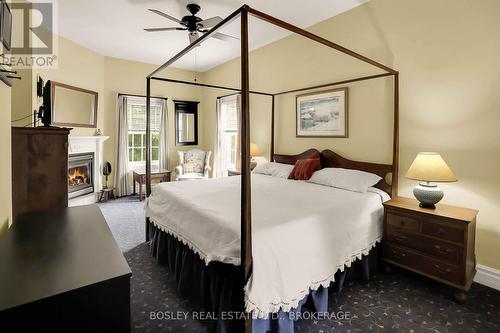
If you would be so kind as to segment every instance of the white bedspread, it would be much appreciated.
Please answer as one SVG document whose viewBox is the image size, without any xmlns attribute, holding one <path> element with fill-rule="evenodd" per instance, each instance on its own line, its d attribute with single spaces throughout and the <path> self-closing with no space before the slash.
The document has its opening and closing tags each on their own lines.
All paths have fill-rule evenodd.
<svg viewBox="0 0 500 333">
<path fill-rule="evenodd" d="M 320 185 L 256 174 L 252 174 L 252 229 L 253 273 L 246 287 L 246 309 L 261 318 L 272 312 L 294 308 L 303 297 L 320 286 L 327 287 L 334 278 L 335 272 L 350 266 L 352 261 L 369 251 L 382 237 L 383 200 L 388 200 L 388 194 L 373 188 L 367 193 L 358 193 Z M 146 203 L 146 214 L 156 226 L 184 242 L 207 263 L 214 260 L 236 265 L 240 265 L 240 176 L 227 178 L 165 183 L 155 186 Z"/>
</svg>

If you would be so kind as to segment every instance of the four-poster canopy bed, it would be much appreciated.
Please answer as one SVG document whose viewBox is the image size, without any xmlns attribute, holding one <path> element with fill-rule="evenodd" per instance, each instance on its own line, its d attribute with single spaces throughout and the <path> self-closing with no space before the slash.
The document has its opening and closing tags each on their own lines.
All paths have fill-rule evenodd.
<svg viewBox="0 0 500 333">
<path fill-rule="evenodd" d="M 150 122 L 150 112 L 151 80 L 234 91 L 241 93 L 240 113 L 241 163 L 241 213 L 240 238 L 241 242 L 240 255 L 240 297 L 244 297 L 243 289 L 249 279 L 252 272 L 252 208 L 250 156 L 249 99 L 250 94 L 255 94 L 267 96 L 271 99 L 272 104 L 271 115 L 271 138 L 270 151 L 271 159 L 278 163 L 292 164 L 299 159 L 315 154 L 320 154 L 322 167 L 331 167 L 362 170 L 376 174 L 383 179 L 375 186 L 388 193 L 394 198 L 397 194 L 398 172 L 399 130 L 399 73 L 395 70 L 337 44 L 288 23 L 244 5 L 230 15 L 198 39 L 169 60 L 148 76 L 146 80 L 147 110 L 146 135 L 149 139 L 151 133 Z M 329 150 L 320 153 L 314 149 L 294 156 L 280 155 L 275 154 L 275 97 L 281 95 L 350 83 L 380 78 L 390 76 L 394 77 L 394 115 L 392 164 L 380 164 L 354 161 L 346 159 Z M 383 73 L 285 91 L 271 93 L 258 91 L 251 91 L 249 85 L 249 69 L 248 14 L 321 44 L 364 62 L 384 71 Z M 157 75 L 166 68 L 200 44 L 227 23 L 232 21 L 239 16 L 241 21 L 241 88 L 235 88 L 231 87 L 165 78 Z M 151 194 L 151 153 L 150 140 L 146 140 L 146 193 L 149 198 Z M 245 320 L 245 332 L 252 332 L 252 319 L 247 316 Z M 146 241 L 150 240 L 151 221 L 147 217 L 146 222 Z M 392 182 L 385 181 L 388 174 L 392 174 Z"/>
</svg>

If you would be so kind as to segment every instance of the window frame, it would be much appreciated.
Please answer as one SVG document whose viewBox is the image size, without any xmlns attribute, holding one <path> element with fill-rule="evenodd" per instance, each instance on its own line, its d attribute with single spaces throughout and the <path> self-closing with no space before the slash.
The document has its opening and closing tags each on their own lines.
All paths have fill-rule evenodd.
<svg viewBox="0 0 500 333">
<path fill-rule="evenodd" d="M 134 130 L 130 128 L 131 126 L 130 121 L 131 111 L 128 104 L 132 104 L 144 106 L 146 103 L 146 96 L 123 94 L 119 94 L 127 97 L 127 152 L 127 158 L 129 169 L 134 170 L 145 168 L 146 158 L 146 141 L 145 143 L 146 130 Z M 158 149 L 157 156 L 159 156 L 160 128 L 156 130 L 151 129 L 150 145 L 152 150 L 152 155 L 153 155 L 153 149 Z M 169 100 L 164 97 L 151 97 L 151 103 L 160 106 L 160 113 L 158 116 L 161 123 L 161 104 L 162 100 Z M 141 160 L 133 160 L 134 149 L 141 149 Z M 159 159 L 153 160 L 153 156 L 152 157 L 151 162 L 152 168 L 159 168 Z M 134 145 L 135 137 L 136 135 L 140 135 L 141 139 L 141 145 L 139 146 Z M 158 137 L 158 144 L 153 146 L 153 142 L 155 133 Z M 132 142 L 133 146 L 130 145 L 130 137 L 132 134 Z M 140 103 L 136 102 L 141 99 L 144 99 Z M 132 160 L 130 159 L 131 155 L 131 149 L 132 151 Z"/>
<path fill-rule="evenodd" d="M 235 103 L 236 115 L 236 129 L 232 128 L 228 129 L 224 127 L 221 131 L 218 141 L 220 140 L 223 142 L 218 142 L 218 146 L 220 147 L 220 154 L 222 158 L 219 160 L 224 164 L 220 166 L 223 176 L 228 176 L 228 171 L 232 170 L 236 170 L 238 163 L 238 137 L 240 133 L 240 120 L 238 115 L 239 109 L 238 98 L 239 94 L 235 94 L 227 96 L 219 97 L 219 103 L 220 111 L 218 112 L 218 116 L 222 117 L 223 110 L 222 103 Z M 224 141 L 228 139 L 225 139 L 222 137 L 230 137 L 236 133 L 236 141 L 235 146 L 234 153 L 233 152 L 231 140 L 228 140 L 229 146 L 229 152 L 225 155 L 225 148 Z M 235 158 L 235 164 L 231 163 L 233 154 Z M 220 121 L 218 118 L 218 122 Z"/>
</svg>

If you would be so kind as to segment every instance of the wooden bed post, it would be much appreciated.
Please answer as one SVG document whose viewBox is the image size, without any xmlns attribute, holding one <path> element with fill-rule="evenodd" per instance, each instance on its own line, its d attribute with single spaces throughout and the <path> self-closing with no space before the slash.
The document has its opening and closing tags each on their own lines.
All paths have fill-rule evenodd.
<svg viewBox="0 0 500 333">
<path fill-rule="evenodd" d="M 275 135 L 274 131 L 275 123 L 275 95 L 272 95 L 272 100 L 271 119 L 271 134 L 270 153 L 270 162 L 273 162 L 274 151 L 275 147 Z"/>
<path fill-rule="evenodd" d="M 393 163 L 392 184 L 392 193 L 391 197 L 393 198 L 397 197 L 398 193 L 398 183 L 399 161 L 399 72 L 394 75 L 394 113 L 393 146 L 393 158 L 392 165 Z"/>
<path fill-rule="evenodd" d="M 248 8 L 245 4 L 241 11 L 241 108 L 241 177 L 241 264 L 243 273 L 242 278 L 242 288 L 245 286 L 251 273 L 252 263 L 251 214 L 251 186 L 250 163 L 250 153 L 249 149 L 250 145 L 249 86 L 249 59 L 248 36 Z M 247 314 L 245 321 L 245 333 L 252 333 L 252 321 L 251 314 Z"/>
<path fill-rule="evenodd" d="M 151 90 L 150 92 L 151 79 L 148 77 L 146 81 L 146 198 L 151 194 L 151 168 L 150 133 L 151 129 L 150 118 L 150 106 Z M 146 242 L 150 240 L 149 229 L 149 221 L 146 217 L 145 226 L 145 234 Z"/>
<path fill-rule="evenodd" d="M 146 196 L 149 196 L 151 193 L 151 156 L 150 137 L 151 131 L 150 116 L 150 105 L 151 93 L 150 91 L 151 79 L 147 77 L 146 90 Z"/>
</svg>

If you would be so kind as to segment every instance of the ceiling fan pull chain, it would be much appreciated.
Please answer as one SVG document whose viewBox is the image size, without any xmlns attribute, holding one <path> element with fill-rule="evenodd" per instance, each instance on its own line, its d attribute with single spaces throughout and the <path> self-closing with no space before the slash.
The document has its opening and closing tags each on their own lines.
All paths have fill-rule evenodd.
<svg viewBox="0 0 500 333">
<path fill-rule="evenodd" d="M 194 55 L 194 66 L 195 68 L 194 81 L 197 82 L 197 49 L 199 48 L 195 48 L 194 51 L 195 52 Z"/>
</svg>

